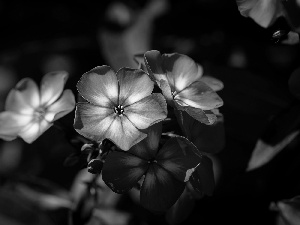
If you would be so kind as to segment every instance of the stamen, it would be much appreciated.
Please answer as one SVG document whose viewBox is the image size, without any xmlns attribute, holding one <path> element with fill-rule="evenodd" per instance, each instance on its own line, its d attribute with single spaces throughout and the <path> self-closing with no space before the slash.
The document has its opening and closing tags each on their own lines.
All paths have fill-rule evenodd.
<svg viewBox="0 0 300 225">
<path fill-rule="evenodd" d="M 122 116 L 124 112 L 124 107 L 121 105 L 119 105 L 115 107 L 114 110 L 114 111 L 117 115 Z"/>
<path fill-rule="evenodd" d="M 153 159 L 151 160 L 150 161 L 149 159 L 148 164 L 153 163 L 157 163 L 157 160 Z"/>
<path fill-rule="evenodd" d="M 171 94 L 173 98 L 174 100 L 175 98 L 177 94 L 177 93 L 178 92 L 175 91 L 171 92 Z"/>
<path fill-rule="evenodd" d="M 45 107 L 40 107 L 36 109 L 35 110 L 35 114 L 34 112 L 35 116 L 35 119 L 38 121 L 40 121 L 44 119 L 46 112 L 46 111 Z"/>
</svg>

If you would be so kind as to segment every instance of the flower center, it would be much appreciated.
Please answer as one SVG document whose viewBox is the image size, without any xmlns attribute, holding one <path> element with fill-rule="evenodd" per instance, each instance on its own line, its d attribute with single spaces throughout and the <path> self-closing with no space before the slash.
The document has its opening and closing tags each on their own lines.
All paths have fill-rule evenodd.
<svg viewBox="0 0 300 225">
<path fill-rule="evenodd" d="M 157 163 L 157 160 L 156 159 L 152 159 L 148 161 L 148 164 Z"/>
<path fill-rule="evenodd" d="M 119 105 L 114 108 L 114 114 L 115 112 L 118 116 L 122 116 L 124 112 L 124 107 L 121 105 Z"/>
<path fill-rule="evenodd" d="M 40 121 L 44 119 L 46 112 L 46 111 L 45 107 L 40 107 L 36 109 L 35 110 L 35 114 L 34 112 L 35 116 L 35 119 L 38 121 Z"/>
<path fill-rule="evenodd" d="M 171 92 L 171 94 L 173 98 L 174 100 L 175 98 L 177 94 L 177 93 L 178 92 L 175 91 Z"/>
</svg>

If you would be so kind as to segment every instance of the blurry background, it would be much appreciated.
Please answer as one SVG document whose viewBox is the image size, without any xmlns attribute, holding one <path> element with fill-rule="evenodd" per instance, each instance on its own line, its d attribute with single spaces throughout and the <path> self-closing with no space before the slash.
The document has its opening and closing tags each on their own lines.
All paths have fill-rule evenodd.
<svg viewBox="0 0 300 225">
<path fill-rule="evenodd" d="M 253 171 L 246 172 L 247 165 L 257 140 L 261 138 L 273 145 L 279 142 L 292 131 L 299 129 L 299 100 L 289 90 L 288 82 L 293 71 L 300 66 L 299 45 L 288 45 L 276 44 L 270 39 L 276 30 L 286 28 L 287 24 L 281 19 L 268 29 L 264 29 L 251 20 L 241 16 L 234 0 L 175 0 L 171 1 L 163 0 L 93 1 L 41 1 L 1 0 L 0 7 L 0 107 L 2 112 L 7 93 L 21 78 L 30 77 L 39 82 L 45 73 L 56 70 L 65 70 L 69 72 L 69 79 L 65 87 L 76 91 L 76 84 L 82 74 L 97 66 L 109 65 L 116 70 L 123 66 L 137 67 L 133 60 L 133 55 L 157 48 L 162 53 L 178 52 L 189 56 L 204 66 L 205 73 L 214 76 L 223 82 L 225 87 L 219 94 L 224 101 L 224 106 L 219 109 L 224 116 L 225 138 L 226 144 L 221 152 L 213 156 L 215 168 L 216 188 L 213 196 L 200 199 L 185 224 L 276 224 L 276 213 L 269 210 L 270 203 L 283 199 L 292 198 L 300 193 L 300 160 L 299 137 L 297 137 L 269 163 Z M 30 146 L 21 140 L 9 142 L 0 141 L 0 182 L 5 185 L 0 191 L 0 224 L 67 224 L 68 210 L 71 206 L 69 191 L 72 187 L 74 178 L 82 167 L 79 163 L 71 167 L 64 166 L 64 161 L 75 149 L 66 141 L 62 132 L 53 127 Z M 130 213 L 130 219 L 122 214 L 120 224 L 165 224 L 164 216 L 154 216 L 137 206 L 131 198 L 125 195 L 118 202 L 117 208 Z M 34 200 L 42 198 L 49 192 L 61 197 L 45 201 L 45 208 L 41 207 L 42 203 L 37 204 Z M 60 121 L 71 130 L 74 116 L 73 112 Z M 299 85 L 299 70 L 291 82 L 297 92 Z M 104 219 L 100 224 L 114 224 L 118 222 Z"/>
</svg>

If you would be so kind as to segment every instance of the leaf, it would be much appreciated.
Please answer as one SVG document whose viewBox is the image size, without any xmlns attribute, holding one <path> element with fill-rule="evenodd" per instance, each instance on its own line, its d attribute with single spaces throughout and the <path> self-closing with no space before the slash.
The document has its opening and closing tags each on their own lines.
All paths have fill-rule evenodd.
<svg viewBox="0 0 300 225">
<path fill-rule="evenodd" d="M 249 171 L 256 169 L 264 165 L 274 158 L 277 154 L 287 146 L 299 133 L 299 131 L 295 131 L 286 137 L 279 143 L 274 146 L 272 146 L 266 143 L 259 139 L 257 142 L 255 147 L 253 151 L 246 170 Z"/>
<path fill-rule="evenodd" d="M 195 204 L 195 200 L 190 194 L 187 190 L 187 188 L 186 187 L 184 191 L 182 194 L 175 204 L 167 211 L 166 216 L 166 220 L 169 224 L 173 225 L 182 223 L 191 213 L 193 209 Z"/>
<path fill-rule="evenodd" d="M 203 155 L 201 163 L 196 169 L 194 173 L 192 175 L 190 179 L 190 181 L 195 191 L 199 192 L 201 194 L 205 193 L 207 195 L 211 196 L 213 193 L 215 185 L 212 160 L 208 157 Z"/>
</svg>

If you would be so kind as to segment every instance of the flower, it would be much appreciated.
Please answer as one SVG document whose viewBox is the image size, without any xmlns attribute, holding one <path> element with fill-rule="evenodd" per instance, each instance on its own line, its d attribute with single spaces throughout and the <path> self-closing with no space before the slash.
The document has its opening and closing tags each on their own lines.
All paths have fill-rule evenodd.
<svg viewBox="0 0 300 225">
<path fill-rule="evenodd" d="M 111 140 L 121 149 L 126 150 L 146 137 L 148 135 L 140 130 L 149 128 L 149 126 L 166 118 L 167 114 L 167 108 L 166 103 L 162 95 L 157 93 L 151 94 L 154 86 L 154 84 L 145 72 L 141 70 L 126 68 L 122 68 L 116 73 L 108 66 L 99 66 L 84 74 L 81 78 L 77 85 L 78 93 L 88 102 L 78 102 L 76 109 L 74 127 L 78 133 L 90 139 L 100 142 L 106 138 Z"/>
<path fill-rule="evenodd" d="M 256 23 L 265 28 L 268 27 L 275 22 L 276 19 L 284 14 L 283 12 L 283 8 L 280 0 L 237 0 L 238 9 L 243 16 L 252 18 Z"/>
<path fill-rule="evenodd" d="M 34 141 L 49 128 L 51 127 L 54 121 L 64 116 L 73 110 L 75 106 L 75 99 L 71 90 L 63 90 L 65 83 L 68 77 L 68 73 L 60 71 L 61 72 L 54 72 L 46 74 L 42 79 L 40 91 L 37 85 L 31 78 L 25 78 L 18 82 L 15 88 L 10 91 L 6 100 L 5 107 L 5 111 L 0 113 L 0 138 L 7 140 L 13 140 L 18 136 L 22 138 L 25 142 L 30 143 Z"/>
<path fill-rule="evenodd" d="M 145 61 L 149 74 L 153 80 L 155 80 L 158 85 L 161 89 L 168 102 L 176 108 L 182 111 L 186 111 L 191 116 L 203 123 L 210 124 L 216 120 L 216 117 L 212 111 L 223 105 L 222 99 L 218 96 L 214 90 L 201 80 L 203 73 L 203 68 L 188 56 L 175 53 L 171 54 L 165 54 L 161 55 L 159 51 L 154 50 L 144 53 Z"/>
<path fill-rule="evenodd" d="M 200 77 L 200 80 L 210 87 L 212 89 L 215 91 L 219 91 L 223 89 L 224 87 L 224 86 L 223 82 L 209 75 L 204 75 Z M 144 58 L 144 54 L 140 53 L 141 54 L 135 54 L 133 59 L 136 63 L 138 67 L 138 69 L 145 70 L 143 71 L 148 71 L 146 66 L 145 63 Z M 200 68 L 202 67 L 198 64 L 198 65 Z"/>
<path fill-rule="evenodd" d="M 189 179 L 195 169 L 201 162 L 202 156 L 194 145 L 185 138 L 178 136 L 170 138 L 159 150 L 159 144 L 162 126 L 160 122 L 148 128 L 148 134 L 147 138 L 135 145 L 128 151 L 114 151 L 109 153 L 104 164 L 102 174 L 104 182 L 116 193 L 123 193 L 129 190 L 136 185 L 141 178 L 144 177 L 141 187 L 140 196 L 140 203 L 146 208 L 152 211 L 165 211 L 173 205 L 184 191 L 186 183 Z"/>
<path fill-rule="evenodd" d="M 299 0 L 295 1 L 269 0 L 236 0 L 237 2 L 238 8 L 240 12 L 243 16 L 252 18 L 256 23 L 265 28 L 266 28 L 274 24 L 275 21 L 280 17 L 284 17 L 290 26 L 292 31 L 289 32 L 288 36 L 290 35 L 292 39 L 297 39 L 293 41 L 299 44 L 299 37 L 296 33 L 300 33 L 300 24 L 299 20 L 300 16 L 300 5 Z M 277 34 L 280 30 L 273 34 L 273 36 Z"/>
</svg>

